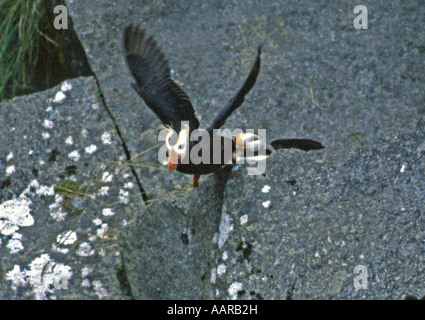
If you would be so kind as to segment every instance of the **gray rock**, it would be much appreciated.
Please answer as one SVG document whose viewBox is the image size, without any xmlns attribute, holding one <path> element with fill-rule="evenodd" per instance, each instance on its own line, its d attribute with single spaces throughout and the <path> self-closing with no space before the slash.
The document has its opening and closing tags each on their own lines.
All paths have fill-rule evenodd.
<svg viewBox="0 0 425 320">
<path fill-rule="evenodd" d="M 425 255 L 423 244 L 425 233 L 424 209 L 425 177 L 424 146 L 425 134 L 423 118 L 414 131 L 399 134 L 388 141 L 356 149 L 351 152 L 347 161 L 338 166 L 329 165 L 328 152 L 305 153 L 301 151 L 277 151 L 268 158 L 266 175 L 248 176 L 245 169 L 235 170 L 227 182 L 213 177 L 206 179 L 197 190 L 150 205 L 140 212 L 120 233 L 123 254 L 132 291 L 138 293 L 137 298 L 175 299 L 180 298 L 246 299 L 402 299 L 408 294 L 421 297 L 425 294 L 423 266 Z M 220 193 L 211 191 L 213 185 L 221 185 Z M 202 252 L 195 251 L 201 246 Z"/>
<path fill-rule="evenodd" d="M 5 299 L 43 299 L 48 298 L 69 299 L 126 298 L 115 275 L 121 261 L 116 243 L 116 235 L 124 220 L 143 203 L 134 178 L 125 162 L 120 140 L 102 102 L 96 95 L 98 88 L 94 77 L 70 80 L 52 89 L 27 96 L 22 96 L 1 104 L 0 126 L 2 131 L 0 138 L 0 248 L 1 262 L 0 298 Z M 55 281 L 62 289 L 55 290 Z"/>
<path fill-rule="evenodd" d="M 94 2 L 84 0 L 66 2 L 76 30 L 91 67 L 98 79 L 107 104 L 121 129 L 132 156 L 158 144 L 157 137 L 161 123 L 130 86 L 133 80 L 125 64 L 122 46 L 123 28 L 130 23 L 138 23 L 152 35 L 163 49 L 169 61 L 173 77 L 189 95 L 203 127 L 208 126 L 218 112 L 241 86 L 254 61 L 257 45 L 263 41 L 262 67 L 256 84 L 244 103 L 224 125 L 228 128 L 266 128 L 269 140 L 285 137 L 308 137 L 322 141 L 332 155 L 338 150 L 379 141 L 400 128 L 413 126 L 424 111 L 425 94 L 424 81 L 425 32 L 421 26 L 425 10 L 420 1 L 363 2 L 369 9 L 368 30 L 357 30 L 353 27 L 355 2 L 325 1 L 274 1 L 266 3 L 255 1 L 205 1 L 195 3 L 191 1 L 168 2 L 131 0 Z M 151 168 L 139 168 L 138 172 L 143 184 L 153 198 L 166 195 L 167 191 L 159 187 L 185 180 Z M 157 156 L 155 150 L 137 158 L 137 163 L 149 162 L 157 163 Z"/>
</svg>

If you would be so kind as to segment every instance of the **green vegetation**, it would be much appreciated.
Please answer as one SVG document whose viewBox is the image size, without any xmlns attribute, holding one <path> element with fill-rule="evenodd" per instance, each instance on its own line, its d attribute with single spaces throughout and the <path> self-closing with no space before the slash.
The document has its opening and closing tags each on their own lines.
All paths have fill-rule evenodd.
<svg viewBox="0 0 425 320">
<path fill-rule="evenodd" d="M 39 31 L 39 25 L 42 18 L 43 10 L 43 5 L 42 0 L 0 0 L 0 33 L 2 39 L 0 45 L 0 100 L 13 96 L 16 92 L 24 91 L 26 86 L 30 84 L 34 73 L 34 69 L 38 58 L 38 46 L 41 35 Z"/>
<path fill-rule="evenodd" d="M 42 90 L 55 85 L 63 79 L 69 68 L 60 34 L 54 28 L 47 11 L 46 2 L 42 0 L 0 0 L 0 102 L 20 95 Z"/>
<path fill-rule="evenodd" d="M 58 184 L 54 187 L 54 191 L 61 195 L 62 197 L 67 198 L 73 198 L 74 196 L 79 194 L 83 190 L 80 190 L 80 183 L 70 180 L 64 180 Z"/>
</svg>

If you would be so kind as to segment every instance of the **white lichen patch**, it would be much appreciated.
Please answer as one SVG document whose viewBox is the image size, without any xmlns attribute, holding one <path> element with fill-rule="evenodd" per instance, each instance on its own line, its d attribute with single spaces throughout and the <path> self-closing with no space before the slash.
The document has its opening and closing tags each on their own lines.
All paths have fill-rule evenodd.
<svg viewBox="0 0 425 320">
<path fill-rule="evenodd" d="M 66 81 L 62 84 L 61 89 L 61 91 L 65 92 L 71 90 L 72 88 L 72 84 Z"/>
<path fill-rule="evenodd" d="M 77 255 L 82 257 L 86 257 L 90 256 L 94 254 L 94 250 L 93 250 L 88 242 L 82 242 L 79 247 L 76 253 Z"/>
<path fill-rule="evenodd" d="M 222 255 L 223 262 L 224 260 L 225 262 L 228 258 L 228 254 L 227 251 L 224 251 Z"/>
<path fill-rule="evenodd" d="M 12 282 L 11 286 L 12 290 L 16 290 L 18 286 L 22 286 L 26 284 L 25 273 L 20 271 L 20 267 L 17 265 L 15 265 L 13 269 L 6 274 L 6 280 L 8 280 Z"/>
<path fill-rule="evenodd" d="M 98 238 L 102 238 L 107 239 L 109 237 L 108 234 L 109 227 L 108 226 L 106 223 L 102 223 L 104 224 L 101 224 L 100 228 L 97 229 L 96 232 Z"/>
<path fill-rule="evenodd" d="M 76 161 L 78 161 L 80 159 L 80 155 L 78 151 L 76 150 L 68 154 L 68 156 L 71 160 Z"/>
<path fill-rule="evenodd" d="M 57 92 L 53 100 L 54 103 L 60 103 L 64 101 L 66 97 L 64 93 L 62 91 L 58 91 L 60 92 Z"/>
<path fill-rule="evenodd" d="M 49 139 L 50 138 L 50 134 L 47 132 L 43 132 L 42 134 L 42 138 L 45 140 Z"/>
<path fill-rule="evenodd" d="M 82 287 L 86 287 L 87 288 L 91 286 L 90 280 L 88 279 L 83 279 L 81 283 L 81 284 Z"/>
<path fill-rule="evenodd" d="M 216 272 L 216 268 L 212 268 L 211 271 L 211 276 L 210 280 L 212 284 L 215 284 L 216 283 L 216 279 L 217 275 Z"/>
<path fill-rule="evenodd" d="M 8 176 L 16 172 L 15 166 L 13 165 L 9 166 L 6 168 L 6 176 Z"/>
<path fill-rule="evenodd" d="M 14 233 L 13 233 L 12 237 L 8 242 L 6 246 L 11 254 L 14 254 L 24 249 L 24 248 L 21 241 L 22 239 L 22 235 L 16 232 Z"/>
<path fill-rule="evenodd" d="M 113 178 L 113 174 L 108 172 L 104 172 L 102 176 L 102 182 L 106 183 L 107 182 L 111 182 Z"/>
<path fill-rule="evenodd" d="M 98 218 L 97 218 L 92 221 L 94 224 L 98 226 L 102 224 L 102 220 Z"/>
<path fill-rule="evenodd" d="M 45 186 L 37 186 L 36 193 L 37 195 L 42 196 L 53 196 L 55 194 L 54 187 L 55 186 L 49 186 L 51 187 Z"/>
<path fill-rule="evenodd" d="M 126 183 L 124 184 L 124 188 L 128 189 L 132 189 L 134 186 L 135 185 L 131 182 Z"/>
<path fill-rule="evenodd" d="M 220 264 L 219 266 L 218 264 L 217 271 L 217 275 L 219 276 L 223 275 L 226 271 L 226 267 L 225 264 Z"/>
<path fill-rule="evenodd" d="M 104 186 L 100 188 L 97 194 L 97 195 L 101 196 L 105 196 L 108 195 L 109 188 L 108 186 Z"/>
<path fill-rule="evenodd" d="M 102 134 L 101 138 L 102 142 L 104 145 L 108 145 L 112 144 L 112 137 L 110 132 L 106 132 Z"/>
<path fill-rule="evenodd" d="M 86 266 L 84 266 L 81 270 L 81 274 L 82 278 L 85 278 L 86 277 L 93 272 L 93 268 Z"/>
<path fill-rule="evenodd" d="M 72 136 L 68 136 L 66 140 L 65 139 L 65 143 L 69 145 L 73 145 L 73 137 Z"/>
<path fill-rule="evenodd" d="M 241 291 L 243 286 L 242 283 L 238 282 L 235 282 L 231 284 L 228 290 L 229 295 L 232 300 L 236 300 L 237 299 L 237 295 L 239 291 Z"/>
<path fill-rule="evenodd" d="M 97 149 L 97 146 L 93 144 L 85 148 L 85 153 L 90 154 L 94 153 Z"/>
<path fill-rule="evenodd" d="M 231 223 L 232 219 L 229 215 L 225 214 L 223 214 L 222 217 L 220 224 L 219 231 L 218 246 L 220 249 L 222 248 L 230 233 L 233 229 L 233 224 Z"/>
<path fill-rule="evenodd" d="M 10 161 L 14 156 L 13 152 L 10 152 L 7 157 L 6 160 L 6 161 Z"/>
<path fill-rule="evenodd" d="M 67 248 L 63 248 L 63 246 L 70 245 L 76 242 L 77 240 L 77 236 L 75 232 L 71 230 L 70 230 L 58 235 L 57 238 L 57 245 L 56 243 L 52 244 L 52 250 L 58 252 L 65 254 L 71 251 Z"/>
<path fill-rule="evenodd" d="M 52 246 L 52 251 L 54 252 L 58 252 L 64 254 L 70 253 L 68 252 L 71 251 L 67 248 L 64 248 L 60 246 L 55 243 L 53 243 Z"/>
<path fill-rule="evenodd" d="M 43 122 L 43 126 L 47 129 L 52 129 L 53 127 L 53 122 L 47 119 L 46 118 Z"/>
<path fill-rule="evenodd" d="M 93 280 L 93 286 L 96 294 L 98 295 L 99 299 L 101 299 L 105 298 L 109 295 L 107 291 L 103 286 L 101 282 L 99 280 L 95 280 L 94 282 Z"/>
<path fill-rule="evenodd" d="M 102 210 L 102 215 L 107 216 L 111 216 L 115 214 L 115 212 L 113 212 L 111 208 L 106 208 Z"/>
<path fill-rule="evenodd" d="M 243 225 L 247 223 L 248 221 L 248 215 L 246 214 L 240 217 L 240 224 Z"/>
<path fill-rule="evenodd" d="M 49 206 L 49 213 L 52 218 L 56 221 L 64 221 L 67 215 L 67 212 L 62 211 L 62 207 L 63 197 L 57 194 L 55 196 L 55 202 L 50 205 Z"/>
<path fill-rule="evenodd" d="M 264 202 L 262 202 L 263 207 L 265 208 L 269 208 L 271 203 L 271 202 L 272 201 L 268 200 Z"/>
<path fill-rule="evenodd" d="M 129 202 L 129 192 L 125 190 L 121 189 L 119 191 L 119 198 L 121 203 L 126 204 Z"/>
<path fill-rule="evenodd" d="M 52 196 L 54 193 L 53 187 L 44 186 L 39 184 L 37 180 L 32 180 L 27 188 L 23 191 L 19 197 L 6 201 L 0 205 L 0 234 L 12 236 L 7 246 L 11 253 L 15 253 L 23 249 L 22 245 L 20 242 L 22 235 L 15 235 L 15 232 L 19 230 L 20 227 L 27 227 L 34 224 L 34 220 L 31 214 L 30 215 L 32 202 L 28 196 Z"/>
<path fill-rule="evenodd" d="M 77 240 L 77 235 L 75 231 L 69 230 L 58 235 L 57 238 L 57 242 L 62 245 L 70 245 L 76 242 Z"/>
<path fill-rule="evenodd" d="M 52 260 L 48 254 L 42 254 L 41 256 L 34 259 L 28 266 L 28 267 L 21 271 L 20 266 L 15 265 L 13 269 L 6 274 L 6 280 L 11 281 L 11 285 L 12 289 L 16 290 L 18 286 L 21 286 L 29 284 L 36 299 L 40 300 L 47 299 L 47 293 L 53 293 L 55 288 L 59 286 L 63 288 L 67 286 L 65 285 L 72 276 L 71 268 L 61 263 L 57 263 L 53 260 Z"/>
<path fill-rule="evenodd" d="M 12 234 L 17 231 L 21 227 L 26 227 L 30 226 L 34 224 L 34 220 L 30 212 L 31 211 L 30 206 L 33 202 L 24 195 L 19 196 L 21 197 L 6 201 L 0 205 L 0 233 L 7 236 Z"/>
<path fill-rule="evenodd" d="M 88 288 L 91 286 L 91 283 L 89 279 L 87 279 L 87 276 L 91 274 L 93 271 L 93 269 L 89 267 L 86 266 L 81 269 L 81 278 L 84 280 L 81 282 L 81 286 Z"/>
<path fill-rule="evenodd" d="M 270 186 L 266 185 L 262 188 L 262 192 L 264 193 L 268 193 L 270 190 Z"/>
</svg>

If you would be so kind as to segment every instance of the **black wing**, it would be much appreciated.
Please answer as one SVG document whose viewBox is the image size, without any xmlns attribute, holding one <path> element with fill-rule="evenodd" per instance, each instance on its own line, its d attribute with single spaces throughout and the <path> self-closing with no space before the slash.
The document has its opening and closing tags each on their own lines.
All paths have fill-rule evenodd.
<svg viewBox="0 0 425 320">
<path fill-rule="evenodd" d="M 216 117 L 213 122 L 209 130 L 218 129 L 224 124 L 227 118 L 231 115 L 233 111 L 237 108 L 243 103 L 245 95 L 249 92 L 254 85 L 256 81 L 260 68 L 260 59 L 262 45 L 261 47 L 261 43 L 258 48 L 258 51 L 257 55 L 256 60 L 251 70 L 249 75 L 241 89 L 237 93 L 227 104 L 220 112 Z"/>
<path fill-rule="evenodd" d="M 317 150 L 325 148 L 321 143 L 313 140 L 307 139 L 279 139 L 271 142 L 271 146 L 272 145 L 274 149 L 285 149 L 294 148 L 299 149 L 305 151 L 313 150 Z"/>
<path fill-rule="evenodd" d="M 171 78 L 168 63 L 163 54 L 152 37 L 148 37 L 145 31 L 135 26 L 131 25 L 125 28 L 124 35 L 124 46 L 126 58 L 129 68 L 136 82 L 133 86 L 149 108 L 158 116 L 164 125 L 172 126 L 177 133 L 181 130 L 181 121 L 189 121 L 189 125 L 192 130 L 199 127 L 199 123 L 195 116 L 194 110 L 189 98 L 186 94 Z"/>
</svg>

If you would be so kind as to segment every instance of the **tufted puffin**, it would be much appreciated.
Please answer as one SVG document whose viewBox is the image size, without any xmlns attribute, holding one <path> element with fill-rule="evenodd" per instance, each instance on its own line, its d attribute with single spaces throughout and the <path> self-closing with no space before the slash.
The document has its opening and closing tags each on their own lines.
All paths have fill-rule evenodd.
<svg viewBox="0 0 425 320">
<path fill-rule="evenodd" d="M 249 153 L 254 158 L 269 155 L 271 151 L 265 147 L 265 143 L 259 139 L 258 134 L 241 132 L 234 136 L 223 135 L 220 129 L 232 112 L 242 104 L 246 95 L 255 84 L 260 68 L 261 43 L 258 47 L 256 59 L 246 80 L 241 88 L 218 114 L 208 129 L 200 129 L 191 101 L 185 92 L 172 80 L 168 63 L 163 53 L 152 37 L 147 35 L 146 31 L 135 25 L 128 25 L 124 31 L 124 48 L 126 60 L 130 71 L 136 81 L 131 85 L 144 101 L 147 106 L 159 117 L 168 132 L 165 140 L 167 148 L 168 166 L 170 171 L 175 170 L 187 174 L 194 174 L 193 183 L 194 188 L 198 186 L 198 180 L 200 175 L 212 173 L 227 164 L 236 163 L 236 159 L 240 159 Z M 295 148 L 306 151 L 325 148 L 320 142 L 308 139 L 275 139 L 271 144 L 274 149 L 289 148 Z M 201 152 L 196 153 L 203 161 L 194 158 L 192 152 L 195 148 Z M 174 138 L 174 144 L 170 143 Z"/>
</svg>

